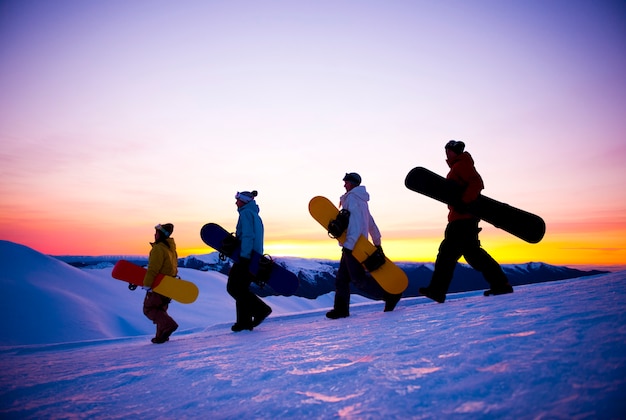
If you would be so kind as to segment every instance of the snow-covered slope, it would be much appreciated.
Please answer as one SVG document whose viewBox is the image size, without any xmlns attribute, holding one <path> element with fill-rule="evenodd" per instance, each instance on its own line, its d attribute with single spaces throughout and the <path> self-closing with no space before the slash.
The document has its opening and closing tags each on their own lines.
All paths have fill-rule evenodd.
<svg viewBox="0 0 626 420">
<path fill-rule="evenodd" d="M 19 244 L 0 240 L 0 262 L 5 269 L 0 278 L 6 303 L 0 306 L 0 316 L 13 321 L 0 330 L 0 345 L 43 344 L 152 334 L 155 328 L 142 316 L 142 305 L 144 293 L 140 290 L 128 291 L 126 283 L 111 278 L 112 265 L 121 257 L 65 257 L 64 260 L 85 268 L 79 269 Z M 179 260 L 181 265 L 194 268 L 180 268 L 180 276 L 198 285 L 200 292 L 198 300 L 189 306 L 173 302 L 170 311 L 184 330 L 194 331 L 211 325 L 234 321 L 234 302 L 226 292 L 226 262 L 220 261 L 217 252 L 205 255 L 193 256 Z M 300 294 L 308 297 L 266 296 L 267 300 L 274 309 L 274 315 L 314 310 L 332 307 L 336 261 L 295 258 L 280 258 L 279 262 L 300 276 Z M 584 272 L 538 263 L 504 267 L 514 284 L 529 283 L 563 278 Z M 428 284 L 433 264 L 401 263 L 411 280 L 410 290 Z M 483 288 L 486 284 L 479 274 L 463 265 L 459 265 L 453 287 Z M 352 297 L 353 304 L 369 300 L 355 293 Z M 134 257 L 138 263 L 145 263 L 146 259 Z M 409 289 L 403 296 L 412 296 Z M 259 293 L 267 295 L 267 289 Z"/>
<path fill-rule="evenodd" d="M 6 241 L 0 241 L 0 264 L 5 268 L 0 278 L 4 301 L 0 306 L 0 319 L 11 320 L 0 331 L 0 346 L 10 345 L 55 343 L 154 334 L 154 325 L 143 316 L 142 309 L 144 293 L 140 288 L 134 291 L 128 290 L 127 283 L 111 278 L 112 264 L 96 264 L 94 269 L 78 269 L 49 256 L 44 255 L 24 246 Z M 197 284 L 200 290 L 199 299 L 192 304 L 186 305 L 173 302 L 170 307 L 170 313 L 179 323 L 181 330 L 195 331 L 216 324 L 234 321 L 234 302 L 226 291 L 226 275 L 217 272 L 180 268 L 180 276 Z M 332 307 L 332 296 L 322 296 L 315 300 L 298 297 L 271 296 L 267 298 L 276 315 Z M 366 302 L 365 298 L 354 295 L 353 302 Z"/>
<path fill-rule="evenodd" d="M 276 312 L 253 332 L 231 333 L 233 307 L 224 290 L 224 275 L 194 270 L 184 272 L 201 286 L 200 301 L 191 305 L 172 305 L 172 313 L 182 326 L 165 345 L 151 344 L 152 327 L 141 313 L 141 292 L 125 290 L 125 284 L 106 277 L 109 268 L 84 272 L 16 246 L 11 257 L 17 265 L 30 267 L 28 271 L 9 269 L 12 282 L 3 277 L 5 291 L 12 290 L 1 307 L 3 320 L 25 326 L 15 313 L 32 318 L 22 337 L 50 337 L 52 329 L 56 344 L 9 345 L 3 335 L 0 351 L 0 418 L 210 418 L 214 419 L 337 418 L 357 419 L 402 418 L 513 418 L 518 419 L 563 418 L 624 419 L 626 412 L 626 272 L 516 287 L 515 294 L 485 298 L 480 291 L 453 294 L 442 306 L 423 298 L 403 299 L 393 313 L 383 313 L 381 304 L 366 302 L 353 305 L 350 318 L 332 321 L 323 316 L 328 303 L 297 298 L 270 298 Z M 144 324 L 146 334 L 127 338 L 128 330 L 141 329 Z M 95 331 L 113 338 L 94 340 Z"/>
</svg>

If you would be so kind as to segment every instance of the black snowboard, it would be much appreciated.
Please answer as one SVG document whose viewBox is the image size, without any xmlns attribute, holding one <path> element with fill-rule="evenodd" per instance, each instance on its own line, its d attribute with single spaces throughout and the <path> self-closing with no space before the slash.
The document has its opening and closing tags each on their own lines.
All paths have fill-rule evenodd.
<svg viewBox="0 0 626 420">
<path fill-rule="evenodd" d="M 294 294 L 299 286 L 299 279 L 297 275 L 291 272 L 281 265 L 254 251 L 251 256 L 250 269 L 251 274 L 255 277 L 257 284 L 260 282 L 268 285 L 278 294 L 286 296 L 290 296 Z M 239 261 L 241 248 L 240 241 L 223 228 L 215 223 L 207 223 L 202 228 L 200 233 L 201 237 L 204 242 L 235 262 Z M 267 265 L 261 264 L 264 260 Z"/>
<path fill-rule="evenodd" d="M 450 205 L 456 206 L 461 210 L 471 214 L 530 243 L 537 243 L 544 237 L 546 226 L 544 220 L 539 216 L 511 206 L 480 194 L 478 199 L 468 205 L 461 203 L 461 197 L 462 191 L 459 185 L 423 167 L 416 167 L 409 172 L 405 180 L 405 186 L 409 189 Z"/>
</svg>

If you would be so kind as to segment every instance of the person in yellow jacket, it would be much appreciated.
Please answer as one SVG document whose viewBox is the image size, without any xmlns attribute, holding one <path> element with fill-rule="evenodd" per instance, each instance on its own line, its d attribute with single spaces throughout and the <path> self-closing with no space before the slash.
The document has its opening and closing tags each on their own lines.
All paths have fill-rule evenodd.
<svg viewBox="0 0 626 420">
<path fill-rule="evenodd" d="M 156 276 L 160 274 L 176 277 L 178 260 L 175 241 L 170 237 L 173 232 L 174 226 L 170 223 L 165 224 L 159 224 L 155 226 L 155 242 L 151 244 L 152 248 L 149 255 L 147 271 L 143 281 L 143 287 L 147 292 L 144 300 L 143 309 L 145 316 L 156 324 L 156 335 L 151 341 L 157 344 L 164 343 L 169 340 L 170 335 L 178 328 L 178 324 L 168 315 L 167 310 L 171 299 L 152 290 L 152 286 Z"/>
</svg>

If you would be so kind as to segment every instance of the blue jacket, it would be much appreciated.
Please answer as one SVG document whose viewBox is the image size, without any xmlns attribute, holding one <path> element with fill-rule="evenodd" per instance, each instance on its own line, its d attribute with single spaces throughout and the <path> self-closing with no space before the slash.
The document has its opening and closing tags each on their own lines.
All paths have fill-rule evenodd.
<svg viewBox="0 0 626 420">
<path fill-rule="evenodd" d="M 253 250 L 263 255 L 264 226 L 259 215 L 259 208 L 255 201 L 253 200 L 238 209 L 239 217 L 236 228 L 236 236 L 241 242 L 241 249 L 240 256 L 244 258 L 250 258 Z"/>
</svg>

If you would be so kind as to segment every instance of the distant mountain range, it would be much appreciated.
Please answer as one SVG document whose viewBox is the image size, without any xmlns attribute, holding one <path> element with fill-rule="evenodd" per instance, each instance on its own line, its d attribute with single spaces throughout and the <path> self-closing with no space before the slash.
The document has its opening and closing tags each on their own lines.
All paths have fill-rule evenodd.
<svg viewBox="0 0 626 420">
<path fill-rule="evenodd" d="M 295 295 L 311 299 L 335 291 L 334 283 L 339 261 L 316 259 L 308 259 L 293 257 L 275 257 L 274 261 L 297 274 L 300 280 L 300 286 Z M 546 282 L 608 273 L 608 271 L 594 270 L 586 271 L 560 266 L 532 262 L 527 264 L 501 265 L 513 286 L 527 284 Z M 487 289 L 488 285 L 480 273 L 465 264 L 458 264 L 449 290 L 450 293 Z M 125 256 L 58 256 L 56 258 L 78 268 L 94 268 L 114 265 L 120 259 L 126 259 L 140 265 L 147 265 L 147 257 Z M 418 296 L 418 287 L 428 286 L 434 267 L 434 263 L 417 263 L 406 262 L 397 264 L 406 272 L 409 279 L 409 286 L 402 296 L 407 297 Z M 216 271 L 227 275 L 231 264 L 229 260 L 220 260 L 218 252 L 204 255 L 194 255 L 179 259 L 178 266 L 203 271 Z M 261 289 L 253 283 L 253 290 L 261 296 L 268 296 L 274 294 L 270 287 Z M 369 297 L 357 289 L 353 289 L 354 293 Z"/>
</svg>

